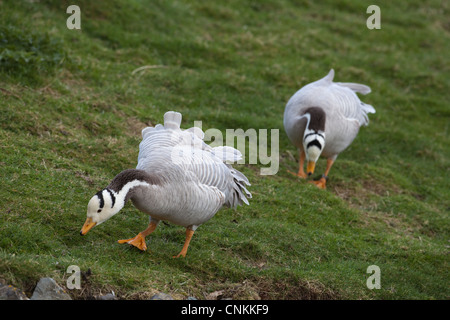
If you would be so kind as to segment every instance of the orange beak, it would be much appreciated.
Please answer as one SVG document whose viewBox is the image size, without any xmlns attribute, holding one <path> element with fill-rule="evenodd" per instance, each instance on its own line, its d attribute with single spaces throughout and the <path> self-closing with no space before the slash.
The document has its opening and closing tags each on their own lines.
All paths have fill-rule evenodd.
<svg viewBox="0 0 450 320">
<path fill-rule="evenodd" d="M 307 166 L 307 173 L 309 176 L 313 174 L 315 169 L 315 162 L 311 161 L 308 161 Z"/>
<path fill-rule="evenodd" d="M 92 221 L 92 218 L 88 217 L 85 222 L 82 228 L 80 233 L 81 235 L 85 235 L 90 229 L 94 227 L 97 223 Z"/>
</svg>

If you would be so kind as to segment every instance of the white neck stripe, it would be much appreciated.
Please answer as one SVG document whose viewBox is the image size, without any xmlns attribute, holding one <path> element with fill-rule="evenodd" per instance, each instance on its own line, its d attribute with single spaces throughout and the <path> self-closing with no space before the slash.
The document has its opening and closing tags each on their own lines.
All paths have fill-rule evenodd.
<svg viewBox="0 0 450 320">
<path fill-rule="evenodd" d="M 118 193 L 113 191 L 117 199 L 116 202 L 121 203 L 119 204 L 123 206 L 128 193 L 132 189 L 139 186 L 150 186 L 150 184 L 146 182 L 139 180 L 134 180 L 129 182 L 127 182 Z"/>
<path fill-rule="evenodd" d="M 125 194 L 129 192 L 129 190 L 135 187 L 140 186 L 150 186 L 150 184 L 144 181 L 138 180 L 135 180 L 128 182 L 123 186 L 121 190 L 115 194 L 121 195 L 120 194 L 125 191 Z"/>
</svg>

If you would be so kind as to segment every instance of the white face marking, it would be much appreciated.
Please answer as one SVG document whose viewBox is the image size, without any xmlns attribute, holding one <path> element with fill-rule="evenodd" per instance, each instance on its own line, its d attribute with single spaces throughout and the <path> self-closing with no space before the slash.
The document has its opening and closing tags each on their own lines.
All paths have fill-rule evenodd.
<svg viewBox="0 0 450 320">
<path fill-rule="evenodd" d="M 325 145 L 325 133 L 322 131 L 317 131 L 306 128 L 304 133 L 303 144 L 304 149 L 307 161 L 311 161 L 316 162 L 320 156 L 321 153 Z"/>
<path fill-rule="evenodd" d="M 90 217 L 98 225 L 109 219 L 121 209 L 121 207 L 117 206 L 115 202 L 117 201 L 116 197 L 114 192 L 112 190 L 111 192 L 105 189 L 93 196 L 90 200 L 88 204 L 87 213 L 87 217 Z M 114 201 L 114 206 L 112 205 Z"/>
</svg>

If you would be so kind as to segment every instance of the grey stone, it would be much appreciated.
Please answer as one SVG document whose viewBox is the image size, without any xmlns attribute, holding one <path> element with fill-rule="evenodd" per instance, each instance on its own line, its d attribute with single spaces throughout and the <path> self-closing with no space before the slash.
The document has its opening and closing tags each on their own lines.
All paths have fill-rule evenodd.
<svg viewBox="0 0 450 320">
<path fill-rule="evenodd" d="M 161 293 L 158 293 L 151 297 L 150 300 L 174 300 L 172 296 L 168 294 L 160 292 Z"/>
<path fill-rule="evenodd" d="M 41 278 L 35 288 L 32 296 L 30 300 L 72 300 L 70 296 L 66 293 L 64 289 L 58 285 L 54 279 L 50 278 Z"/>
<path fill-rule="evenodd" d="M 0 283 L 0 300 L 29 300 L 25 293 L 18 289 L 10 285 L 5 285 L 7 284 Z"/>
<path fill-rule="evenodd" d="M 117 298 L 114 293 L 108 293 L 108 294 L 100 296 L 97 297 L 97 300 L 117 300 Z"/>
</svg>

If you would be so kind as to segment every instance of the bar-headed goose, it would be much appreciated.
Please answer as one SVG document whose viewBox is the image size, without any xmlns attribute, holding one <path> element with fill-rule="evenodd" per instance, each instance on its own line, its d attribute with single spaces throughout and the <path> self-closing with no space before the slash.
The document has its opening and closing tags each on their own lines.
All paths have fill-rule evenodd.
<svg viewBox="0 0 450 320">
<path fill-rule="evenodd" d="M 371 91 L 369 87 L 361 84 L 333 82 L 335 70 L 331 69 L 328 75 L 321 79 L 304 86 L 291 97 L 286 106 L 284 116 L 284 124 L 285 130 L 290 140 L 299 150 L 299 170 L 295 175 L 304 179 L 314 172 L 315 164 L 320 155 L 327 158 L 327 167 L 321 179 L 313 182 L 319 187 L 325 189 L 329 171 L 337 156 L 349 146 L 357 135 L 361 126 L 367 126 L 369 122 L 368 113 L 375 113 L 375 109 L 370 105 L 361 102 L 355 92 L 367 94 Z M 305 158 L 307 162 L 307 174 L 303 169 Z"/>
<path fill-rule="evenodd" d="M 87 219 L 81 230 L 82 235 L 86 234 L 91 228 L 104 222 L 120 211 L 130 198 L 136 208 L 150 215 L 149 227 L 133 238 L 119 241 L 119 243 L 127 243 L 146 251 L 145 237 L 154 231 L 160 220 L 165 220 L 186 228 L 186 238 L 182 250 L 176 257 L 185 256 L 192 236 L 197 227 L 212 218 L 221 207 L 225 206 L 234 208 L 244 203 L 249 204 L 247 199 L 252 197 L 244 185 L 251 185 L 245 176 L 226 162 L 234 162 L 241 159 L 241 153 L 232 147 L 220 147 L 212 148 L 203 142 L 203 131 L 196 127 L 185 130 L 180 129 L 182 114 L 170 111 L 164 115 L 164 125 L 159 124 L 154 127 L 148 127 L 142 130 L 143 139 L 139 146 L 138 163 L 136 169 L 130 169 L 120 172 L 105 189 L 100 191 L 89 200 L 87 211 Z"/>
</svg>

